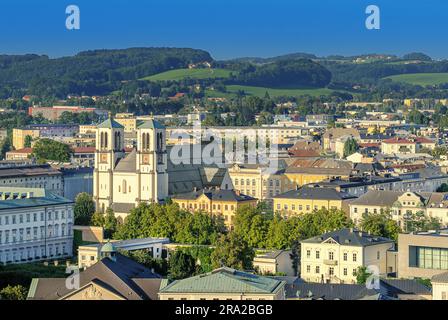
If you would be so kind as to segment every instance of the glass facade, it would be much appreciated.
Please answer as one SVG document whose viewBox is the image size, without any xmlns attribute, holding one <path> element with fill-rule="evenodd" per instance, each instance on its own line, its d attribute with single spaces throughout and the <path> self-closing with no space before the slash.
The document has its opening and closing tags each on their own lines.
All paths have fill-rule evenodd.
<svg viewBox="0 0 448 320">
<path fill-rule="evenodd" d="M 448 270 L 448 249 L 442 248 L 418 247 L 416 249 L 417 266 L 420 268 L 431 269 L 437 269 Z"/>
</svg>

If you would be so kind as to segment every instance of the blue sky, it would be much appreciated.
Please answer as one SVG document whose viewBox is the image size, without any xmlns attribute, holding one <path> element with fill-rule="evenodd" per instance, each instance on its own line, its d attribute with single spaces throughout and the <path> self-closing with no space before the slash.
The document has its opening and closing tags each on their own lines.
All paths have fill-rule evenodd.
<svg viewBox="0 0 448 320">
<path fill-rule="evenodd" d="M 69 55 L 88 49 L 121 48 L 144 46 L 192 47 L 207 50 L 217 59 L 247 56 L 257 56 L 266 57 L 295 52 L 307 52 L 319 55 L 337 54 L 350 55 L 374 52 L 400 54 L 417 51 L 425 52 L 436 58 L 448 58 L 448 26 L 446 19 L 448 12 L 448 0 L 428 0 L 424 1 L 402 0 L 187 0 L 0 0 L 0 54 L 13 54 L 32 53 L 47 54 L 53 57 Z M 81 13 L 81 30 L 69 31 L 65 28 L 65 8 L 71 4 L 79 5 Z M 366 17 L 365 10 L 372 3 L 381 8 L 381 30 L 367 30 L 364 25 Z"/>
</svg>

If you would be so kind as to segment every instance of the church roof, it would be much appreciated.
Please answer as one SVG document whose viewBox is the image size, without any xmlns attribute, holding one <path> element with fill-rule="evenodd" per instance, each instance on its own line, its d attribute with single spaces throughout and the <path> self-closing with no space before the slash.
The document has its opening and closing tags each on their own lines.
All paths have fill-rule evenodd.
<svg viewBox="0 0 448 320">
<path fill-rule="evenodd" d="M 140 129 L 163 129 L 165 128 L 160 122 L 150 119 L 152 120 L 139 120 L 137 123 L 137 128 Z"/>
<path fill-rule="evenodd" d="M 119 172 L 129 172 L 134 173 L 137 171 L 136 164 L 136 157 L 137 153 L 135 149 L 133 149 L 130 153 L 123 158 L 118 161 L 115 167 L 114 171 Z"/>
<path fill-rule="evenodd" d="M 98 125 L 98 128 L 116 128 L 123 129 L 124 127 L 120 124 L 114 120 L 110 118 Z"/>
</svg>

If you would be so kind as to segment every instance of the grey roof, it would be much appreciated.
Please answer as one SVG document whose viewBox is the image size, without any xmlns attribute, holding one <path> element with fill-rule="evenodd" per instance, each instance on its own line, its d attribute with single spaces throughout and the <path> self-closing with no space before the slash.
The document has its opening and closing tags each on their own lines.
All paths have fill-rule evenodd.
<svg viewBox="0 0 448 320">
<path fill-rule="evenodd" d="M 442 272 L 444 273 L 438 274 L 432 277 L 431 281 L 433 282 L 440 283 L 448 283 L 448 272 Z"/>
<path fill-rule="evenodd" d="M 419 282 L 415 280 L 407 279 L 381 279 L 381 284 L 383 291 L 387 289 L 387 294 L 391 296 L 395 296 L 400 294 L 415 295 L 431 295 L 431 289 Z"/>
<path fill-rule="evenodd" d="M 93 282 L 111 291 L 127 300 L 146 300 L 155 296 L 155 292 L 145 291 L 147 290 L 157 288 L 161 281 L 160 276 L 151 272 L 150 270 L 134 261 L 120 254 L 116 254 L 116 262 L 106 257 L 79 274 L 80 278 L 80 287 L 83 287 Z M 65 278 L 58 279 L 52 278 L 47 279 L 43 278 L 34 279 L 28 295 L 28 299 L 33 300 L 57 300 L 67 295 L 76 291 L 75 289 L 67 289 L 65 282 Z M 157 282 L 151 286 L 149 282 Z"/>
<path fill-rule="evenodd" d="M 356 198 L 344 192 L 339 192 L 333 188 L 313 187 L 301 187 L 300 189 L 287 192 L 274 197 L 274 198 L 287 199 L 302 199 L 337 200 L 343 200 L 352 198 Z"/>
<path fill-rule="evenodd" d="M 118 161 L 114 169 L 114 171 L 119 172 L 126 172 L 135 173 L 137 170 L 136 164 L 137 158 L 137 154 L 136 149 L 133 149 L 132 151 L 123 158 L 118 160 Z"/>
<path fill-rule="evenodd" d="M 97 128 L 113 128 L 124 129 L 124 128 L 121 124 L 110 118 L 106 120 L 97 126 L 99 127 Z"/>
<path fill-rule="evenodd" d="M 172 282 L 165 287 L 160 289 L 160 293 L 238 293 L 271 294 L 276 292 L 286 284 L 284 282 L 271 278 L 248 273 L 224 267 L 208 273 Z"/>
<path fill-rule="evenodd" d="M 74 202 L 61 196 L 56 195 L 46 191 L 46 195 L 42 197 L 31 198 L 27 198 L 8 200 L 0 200 L 0 210 L 9 210 L 25 208 L 40 207 L 44 206 L 57 205 L 73 204 Z"/>
<path fill-rule="evenodd" d="M 234 190 L 212 189 L 203 189 L 173 196 L 173 199 L 194 200 L 198 198 L 203 195 L 204 195 L 211 200 L 218 201 L 243 201 L 256 200 L 256 199 L 247 195 L 237 194 Z"/>
<path fill-rule="evenodd" d="M 291 251 L 283 250 L 270 250 L 272 251 L 265 252 L 256 256 L 256 258 L 267 259 L 275 259 L 284 252 L 288 252 L 291 253 Z"/>
<path fill-rule="evenodd" d="M 165 129 L 165 128 L 160 122 L 150 119 L 152 120 L 138 120 L 137 123 L 137 128 L 140 129 Z"/>
<path fill-rule="evenodd" d="M 362 246 L 362 247 L 380 244 L 383 243 L 394 243 L 394 241 L 390 239 L 378 236 L 371 235 L 366 232 L 360 231 L 355 229 L 346 228 L 335 231 L 329 232 L 319 236 L 314 237 L 301 241 L 301 243 L 321 243 L 326 241 L 331 238 L 332 239 L 341 245 L 354 246 Z"/>
<path fill-rule="evenodd" d="M 372 205 L 386 207 L 390 207 L 397 201 L 398 197 L 404 194 L 404 192 L 396 191 L 369 190 L 368 192 L 364 194 L 360 197 L 352 202 L 351 201 L 351 205 Z"/>
<path fill-rule="evenodd" d="M 324 168 L 304 167 L 289 167 L 284 171 L 287 173 L 297 173 L 304 174 L 325 175 L 333 175 L 338 176 L 336 175 L 348 176 L 352 173 L 352 169 L 342 168 Z"/>
<path fill-rule="evenodd" d="M 0 168 L 0 178 L 9 178 L 25 176 L 26 177 L 44 175 L 62 175 L 61 172 L 53 168 L 50 165 L 47 164 L 43 165 L 32 165 L 16 167 L 6 167 Z"/>
<path fill-rule="evenodd" d="M 337 284 L 315 283 L 310 283 L 298 281 L 292 285 L 287 285 L 286 290 L 287 298 L 292 298 L 311 299 L 316 300 L 320 299 L 325 300 L 358 300 L 368 296 L 372 296 L 377 294 L 376 290 L 366 288 L 366 285 L 350 284 Z"/>
</svg>

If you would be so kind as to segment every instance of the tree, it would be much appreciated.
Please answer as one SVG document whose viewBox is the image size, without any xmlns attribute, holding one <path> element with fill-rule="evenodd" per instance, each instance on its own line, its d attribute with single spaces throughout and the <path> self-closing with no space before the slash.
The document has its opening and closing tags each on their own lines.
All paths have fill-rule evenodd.
<svg viewBox="0 0 448 320">
<path fill-rule="evenodd" d="M 432 217 L 427 217 L 423 211 L 420 211 L 415 213 L 410 214 L 405 217 L 404 226 L 405 232 L 418 232 L 432 230 L 437 230 L 441 228 L 441 224 L 439 219 Z"/>
<path fill-rule="evenodd" d="M 343 154 L 344 158 L 345 158 L 351 155 L 356 152 L 359 148 L 357 141 L 353 138 L 350 138 L 345 141 L 344 146 Z"/>
<path fill-rule="evenodd" d="M 90 224 L 93 215 L 95 211 L 95 206 L 93 201 L 92 196 L 87 193 L 81 193 L 77 195 L 75 202 L 74 210 L 75 224 L 78 225 L 86 226 Z"/>
<path fill-rule="evenodd" d="M 196 272 L 196 262 L 193 256 L 181 250 L 177 250 L 170 256 L 168 270 L 168 275 L 170 280 L 174 280 L 187 278 L 194 275 Z"/>
<path fill-rule="evenodd" d="M 369 232 L 374 235 L 380 236 L 392 239 L 397 242 L 398 236 L 401 230 L 397 223 L 392 218 L 391 214 L 388 212 L 383 212 L 375 214 L 374 213 L 364 214 L 360 225 L 364 231 Z"/>
<path fill-rule="evenodd" d="M 441 192 L 445 193 L 448 192 L 448 184 L 444 183 L 442 183 L 439 188 L 437 188 L 436 192 Z"/>
<path fill-rule="evenodd" d="M 216 250 L 212 253 L 211 258 L 212 266 L 214 269 L 222 267 L 226 267 L 233 268 L 239 270 L 247 270 L 252 269 L 252 262 L 255 255 L 254 250 L 239 236 L 235 232 L 231 232 L 226 236 L 222 235 L 216 245 Z"/>
<path fill-rule="evenodd" d="M 31 148 L 32 144 L 32 137 L 30 135 L 26 135 L 24 143 L 24 147 L 27 148 Z"/>
<path fill-rule="evenodd" d="M 10 151 L 11 149 L 11 139 L 12 138 L 8 137 L 2 141 L 0 145 L 0 159 L 5 159 L 6 155 L 6 153 Z"/>
<path fill-rule="evenodd" d="M 49 139 L 39 139 L 35 144 L 33 148 L 33 156 L 39 161 L 54 160 L 52 161 L 66 162 L 70 161 L 72 151 L 69 146 L 63 143 Z"/>
<path fill-rule="evenodd" d="M 357 284 L 363 285 L 366 284 L 367 280 L 371 275 L 372 274 L 367 271 L 367 267 L 363 266 L 359 266 L 356 272 L 356 276 Z"/>
<path fill-rule="evenodd" d="M 9 285 L 1 290 L 0 291 L 0 300 L 26 300 L 28 290 L 24 287 L 20 285 L 15 286 L 11 286 Z"/>
<path fill-rule="evenodd" d="M 108 208 L 105 214 L 98 212 L 97 212 L 92 215 L 90 224 L 94 226 L 101 227 L 104 229 L 104 237 L 108 239 L 111 239 L 114 234 L 117 230 L 118 225 L 118 221 L 116 217 L 115 216 L 114 211 L 110 208 Z"/>
</svg>

